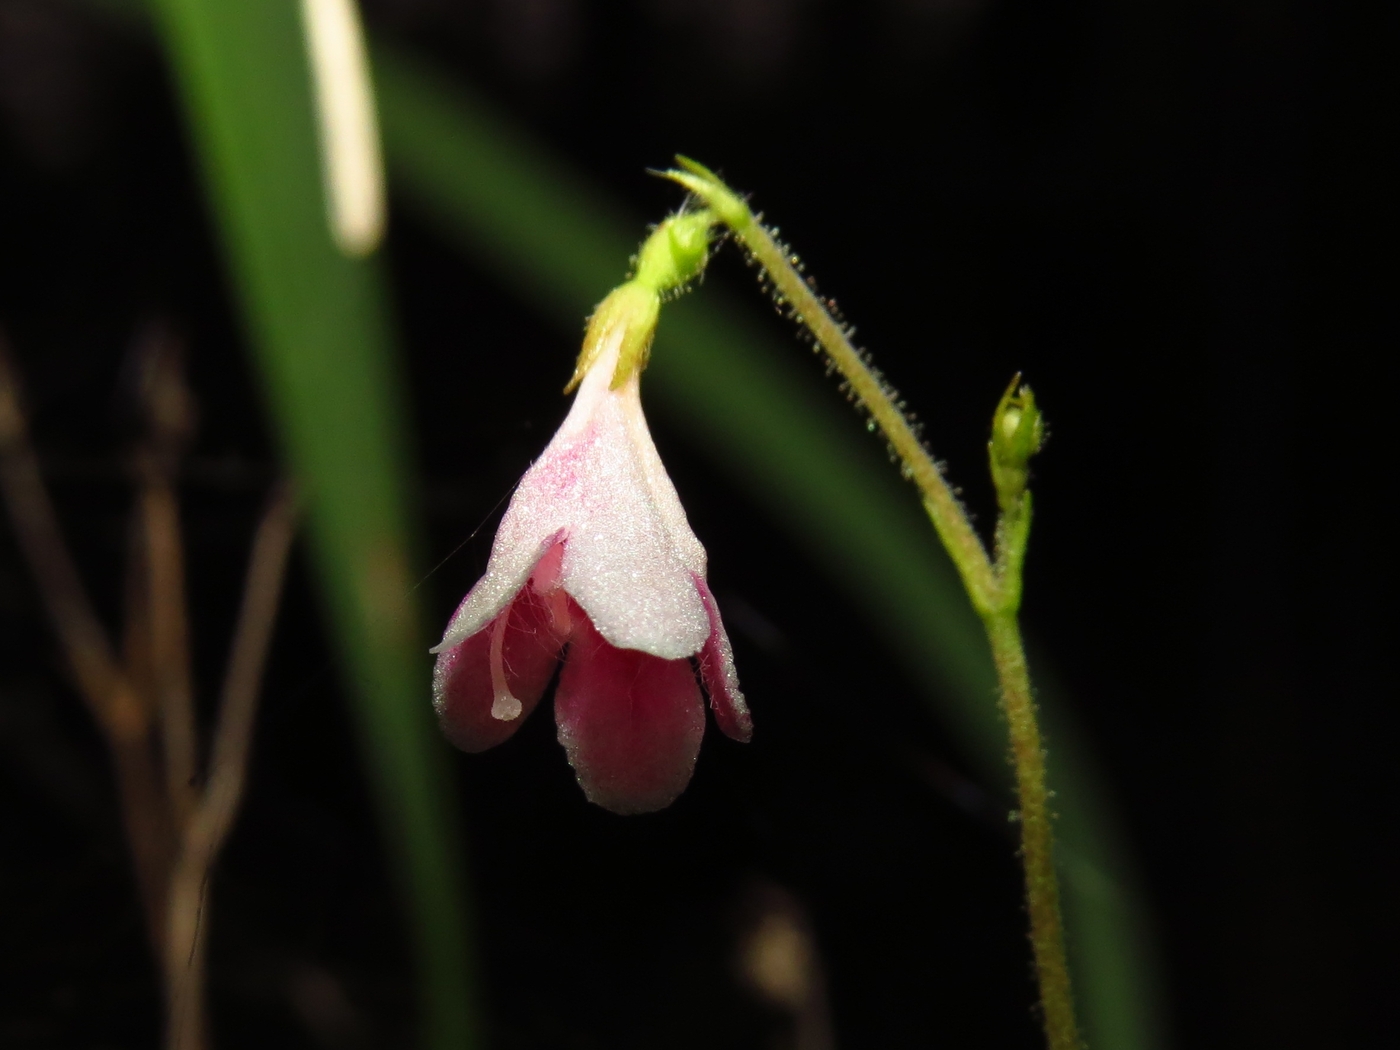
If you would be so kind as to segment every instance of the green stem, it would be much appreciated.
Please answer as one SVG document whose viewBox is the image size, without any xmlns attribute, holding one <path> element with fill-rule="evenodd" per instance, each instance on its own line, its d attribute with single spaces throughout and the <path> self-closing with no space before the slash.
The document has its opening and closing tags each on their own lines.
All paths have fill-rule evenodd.
<svg viewBox="0 0 1400 1050">
<path fill-rule="evenodd" d="M 1045 759 L 1017 617 L 1021 593 L 1021 571 L 1029 530 L 1031 507 L 1029 493 L 1020 492 L 998 518 L 994 561 L 989 555 L 951 488 L 884 383 L 850 341 L 845 330 L 793 265 L 794 256 L 772 236 L 741 199 L 705 167 L 680 157 L 684 171 L 669 171 L 666 176 L 698 195 L 733 232 L 764 269 L 782 302 L 811 332 L 902 461 L 904 473 L 918 486 L 931 522 L 959 572 L 972 603 L 982 619 L 992 650 L 1008 725 L 1020 807 L 1021 843 L 1033 955 L 1040 991 L 1043 1023 L 1049 1050 L 1080 1050 L 1083 1044 L 1078 1033 L 1060 909 L 1045 772 Z"/>
<path fill-rule="evenodd" d="M 1007 720 L 1018 791 L 1022 857 L 1030 925 L 1030 937 L 1040 989 L 1043 1025 L 1050 1050 L 1077 1050 L 1082 1045 L 1078 1032 L 1064 940 L 1059 889 L 1054 862 L 1053 830 L 1046 779 L 1045 757 L 1017 615 L 1011 610 L 984 618 L 1001 689 L 1001 705 Z"/>
<path fill-rule="evenodd" d="M 790 256 L 739 198 L 709 173 L 702 176 L 690 171 L 668 173 L 672 178 L 705 199 L 766 271 L 783 303 L 803 322 L 838 368 L 856 398 L 872 416 L 903 463 L 907 474 L 920 490 L 939 535 L 958 568 L 979 613 L 994 607 L 997 586 L 986 551 L 935 461 L 923 447 L 910 422 L 846 336 L 846 332 L 790 262 Z"/>
</svg>

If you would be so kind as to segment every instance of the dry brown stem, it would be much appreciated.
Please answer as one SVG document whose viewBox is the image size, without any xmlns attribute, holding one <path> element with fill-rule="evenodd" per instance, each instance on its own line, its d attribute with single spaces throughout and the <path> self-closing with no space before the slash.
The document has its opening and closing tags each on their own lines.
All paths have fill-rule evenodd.
<svg viewBox="0 0 1400 1050">
<path fill-rule="evenodd" d="M 135 513 L 139 549 L 145 577 L 142 637 L 149 649 L 145 662 L 150 674 L 150 687 L 159 711 L 167 793 L 177 827 L 185 824 L 191 817 L 196 800 L 198 760 L 185 585 L 184 556 L 175 483 L 179 459 L 193 429 L 192 399 L 183 381 L 180 344 L 163 324 L 153 323 L 144 331 L 137 349 L 140 380 L 140 398 L 146 433 L 134 465 L 139 490 Z"/>
<path fill-rule="evenodd" d="M 163 943 L 162 923 L 168 874 L 174 853 L 174 830 L 165 798 L 159 760 L 150 735 L 150 706 L 117 662 L 106 633 L 96 616 L 63 537 L 28 436 L 17 376 L 4 340 L 0 335 L 0 485 L 22 551 L 35 576 L 41 598 L 56 631 L 79 690 L 110 746 L 125 826 L 153 946 Z"/>
<path fill-rule="evenodd" d="M 248 567 L 242 605 L 228 665 L 205 791 L 186 829 L 171 885 L 166 952 L 167 983 L 170 997 L 167 1047 L 171 1050 L 195 1050 L 203 1044 L 203 997 L 206 927 L 203 914 L 209 872 L 232 827 L 242 796 L 260 686 L 295 527 L 295 505 L 290 487 L 284 484 L 277 489 L 258 527 Z"/>
<path fill-rule="evenodd" d="M 192 402 L 181 378 L 179 347 L 165 328 L 149 328 L 139 349 L 146 438 L 134 461 L 137 487 L 125 607 L 124 662 L 119 664 L 108 636 L 95 613 L 63 537 L 28 434 L 16 372 L 0 334 L 0 486 L 21 547 L 82 696 L 108 742 L 120 795 L 124 822 L 154 950 L 164 965 L 168 1011 L 167 1046 L 174 1050 L 201 1050 L 205 1043 L 204 1009 L 205 897 L 210 870 L 233 825 L 242 796 L 260 687 L 295 528 L 295 501 L 289 485 L 278 485 L 256 531 L 220 704 L 204 791 L 198 789 L 199 761 L 185 595 L 185 567 L 175 480 L 178 461 L 193 424 Z M 153 731 L 159 714 L 160 747 Z"/>
</svg>

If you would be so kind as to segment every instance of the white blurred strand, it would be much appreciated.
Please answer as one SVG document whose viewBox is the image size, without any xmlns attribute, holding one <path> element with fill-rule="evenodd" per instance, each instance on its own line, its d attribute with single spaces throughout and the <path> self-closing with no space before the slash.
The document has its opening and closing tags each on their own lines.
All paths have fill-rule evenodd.
<svg viewBox="0 0 1400 1050">
<path fill-rule="evenodd" d="M 331 235 L 338 248 L 349 257 L 362 257 L 375 250 L 383 236 L 386 220 L 385 183 L 379 133 L 363 27 L 354 0 L 300 0 L 318 126 L 323 184 Z"/>
</svg>

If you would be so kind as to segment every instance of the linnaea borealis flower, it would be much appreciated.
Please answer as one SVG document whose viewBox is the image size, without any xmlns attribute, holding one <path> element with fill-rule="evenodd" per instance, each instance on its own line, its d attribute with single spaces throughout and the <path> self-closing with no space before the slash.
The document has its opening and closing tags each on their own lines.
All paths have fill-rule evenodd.
<svg viewBox="0 0 1400 1050">
<path fill-rule="evenodd" d="M 609 295 L 593 314 L 570 389 L 578 388 L 571 410 L 546 449 L 521 480 L 497 531 L 486 572 L 458 607 L 435 654 L 434 703 L 445 733 L 456 746 L 475 753 L 508 739 L 540 701 L 560 658 L 563 662 L 554 702 L 558 737 L 588 799 L 616 813 L 642 813 L 667 807 L 691 779 L 706 721 L 697 670 L 721 730 L 735 740 L 748 741 L 752 722 L 738 683 L 729 641 L 706 581 L 706 557 L 653 444 L 640 403 L 639 385 L 664 293 L 681 286 L 704 266 L 712 216 L 705 212 L 676 215 L 657 228 L 640 251 L 636 276 Z"/>
</svg>

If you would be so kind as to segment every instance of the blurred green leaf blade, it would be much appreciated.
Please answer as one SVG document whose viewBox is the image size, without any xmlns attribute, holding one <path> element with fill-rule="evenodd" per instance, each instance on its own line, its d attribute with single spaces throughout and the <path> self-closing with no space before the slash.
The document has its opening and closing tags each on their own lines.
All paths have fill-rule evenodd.
<svg viewBox="0 0 1400 1050">
<path fill-rule="evenodd" d="M 327 229 L 302 32 L 296 5 L 282 0 L 160 0 L 155 6 L 227 254 L 229 269 L 285 451 L 307 503 L 313 553 L 350 687 L 393 864 L 404 886 L 420 978 L 425 1044 L 447 1050 L 477 1045 L 475 1001 L 461 867 L 440 742 L 429 713 L 426 647 L 410 598 L 411 530 L 404 484 L 408 474 L 401 386 L 395 364 L 385 284 L 376 262 L 348 260 L 334 248 Z"/>
</svg>

